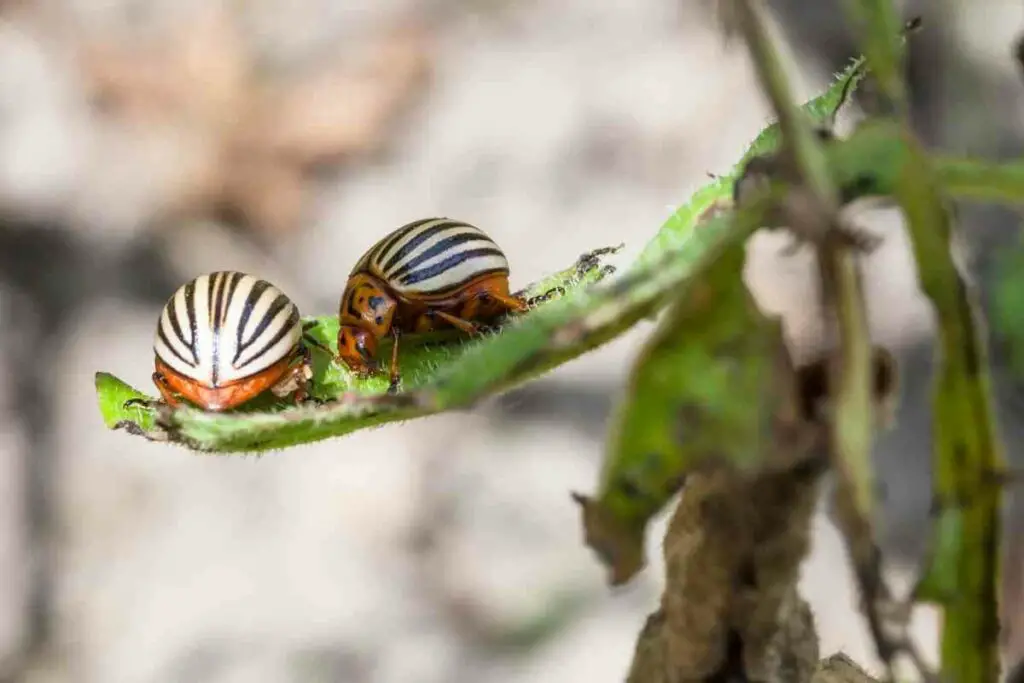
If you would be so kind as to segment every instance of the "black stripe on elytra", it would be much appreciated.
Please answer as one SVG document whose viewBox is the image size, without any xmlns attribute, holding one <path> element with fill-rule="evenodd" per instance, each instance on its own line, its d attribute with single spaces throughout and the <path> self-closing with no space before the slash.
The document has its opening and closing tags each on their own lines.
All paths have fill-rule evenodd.
<svg viewBox="0 0 1024 683">
<path fill-rule="evenodd" d="M 214 331 L 217 332 L 223 326 L 226 309 L 226 297 L 229 282 L 233 275 L 232 273 L 220 273 L 217 282 L 218 285 L 215 298 L 214 323 Z"/>
<path fill-rule="evenodd" d="M 199 364 L 197 345 L 197 325 L 195 305 L 195 279 L 186 285 L 184 294 L 187 316 L 189 323 L 191 338 L 190 348 L 195 366 Z"/>
<path fill-rule="evenodd" d="M 493 244 L 490 240 L 479 233 L 461 233 L 442 239 L 425 251 L 404 263 L 395 271 L 388 274 L 389 279 L 400 278 L 425 262 L 450 250 L 464 243 L 476 241 Z"/>
<path fill-rule="evenodd" d="M 221 273 L 214 273 L 207 277 L 207 311 L 209 328 L 214 331 L 216 322 L 214 319 L 214 300 L 215 288 L 220 279 Z"/>
<path fill-rule="evenodd" d="M 367 265 L 371 265 L 380 261 L 380 259 L 392 249 L 396 242 L 406 235 L 410 231 L 415 229 L 429 222 L 442 219 L 432 217 L 415 221 L 407 224 L 397 229 L 388 236 L 382 239 L 371 251 L 367 256 Z"/>
<path fill-rule="evenodd" d="M 417 299 L 425 303 L 442 302 L 457 294 L 470 283 L 475 280 L 479 280 L 488 276 L 498 274 L 507 275 L 508 270 L 504 268 L 492 268 L 473 272 L 470 276 L 458 282 L 442 289 L 433 290 L 428 293 L 417 293 Z"/>
<path fill-rule="evenodd" d="M 253 356 L 250 363 L 263 357 L 267 352 L 271 348 L 281 340 L 299 321 L 299 314 L 297 308 L 293 307 L 284 325 L 279 328 L 277 332 L 258 353 Z M 263 321 L 268 321 L 272 316 L 268 314 Z M 283 296 L 278 299 L 284 299 L 287 304 L 287 298 Z M 274 313 L 279 313 L 281 309 L 277 308 Z"/>
<path fill-rule="evenodd" d="M 264 292 L 270 287 L 269 283 L 263 280 L 257 280 L 252 286 L 248 293 L 237 325 L 236 334 L 236 353 L 232 361 L 232 365 L 236 364 L 243 350 L 252 340 L 251 338 L 248 343 L 243 344 L 242 336 L 254 308 Z"/>
<path fill-rule="evenodd" d="M 227 288 L 227 292 L 224 298 L 225 306 L 222 314 L 223 318 L 227 316 L 227 312 L 233 302 L 237 288 L 244 276 L 242 273 L 234 272 L 231 275 L 229 284 Z"/>
<path fill-rule="evenodd" d="M 289 300 L 284 294 L 279 294 L 275 299 L 264 315 L 260 320 L 253 334 L 239 350 L 233 362 L 238 368 L 237 361 L 243 351 L 244 351 L 259 339 L 280 311 L 290 304 Z M 250 361 L 260 358 L 260 354 L 255 354 Z"/>
<path fill-rule="evenodd" d="M 191 349 L 193 344 L 192 340 L 187 340 L 184 335 L 177 317 L 176 302 L 176 295 L 170 299 L 167 305 L 167 314 L 171 324 L 172 330 L 175 335 L 181 342 L 184 347 Z M 194 367 L 193 363 L 182 358 L 183 361 Z M 181 357 L 179 353 L 175 352 L 175 355 Z M 164 341 L 170 345 L 164 336 Z M 161 334 L 163 326 L 161 323 Z"/>
<path fill-rule="evenodd" d="M 458 225 L 459 224 L 451 221 L 441 221 L 424 229 L 402 245 L 396 252 L 388 257 L 387 261 L 379 265 L 380 272 L 386 274 L 397 265 L 423 243 L 432 237 L 438 234 Z"/>
<path fill-rule="evenodd" d="M 488 247 L 468 250 L 461 252 L 420 270 L 411 272 L 399 279 L 400 284 L 411 285 L 438 276 L 468 260 L 479 257 L 492 256 L 503 256 L 502 251 L 495 247 Z"/>
<path fill-rule="evenodd" d="M 164 325 L 160 324 L 157 332 L 159 338 L 170 352 L 185 364 L 195 368 L 195 364 L 191 361 L 187 360 L 172 344 L 170 344 L 165 332 Z"/>
</svg>

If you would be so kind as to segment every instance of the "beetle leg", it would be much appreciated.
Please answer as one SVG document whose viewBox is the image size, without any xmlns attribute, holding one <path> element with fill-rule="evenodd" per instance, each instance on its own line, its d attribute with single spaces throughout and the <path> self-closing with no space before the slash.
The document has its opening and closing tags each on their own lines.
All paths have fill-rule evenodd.
<svg viewBox="0 0 1024 683">
<path fill-rule="evenodd" d="M 165 403 L 173 407 L 176 407 L 180 405 L 180 401 L 175 397 L 171 388 L 167 382 L 165 376 L 159 372 L 154 372 L 152 375 L 152 380 L 157 387 Z"/>
<path fill-rule="evenodd" d="M 308 387 L 309 378 L 312 374 L 312 353 L 309 347 L 302 343 L 301 348 L 301 360 L 299 365 L 294 371 L 297 375 L 297 388 L 293 395 L 295 403 L 298 404 L 310 398 Z M 310 340 L 317 344 L 314 340 Z"/>
<path fill-rule="evenodd" d="M 294 404 L 298 405 L 306 401 L 310 397 L 304 383 L 300 378 L 299 385 L 293 393 L 292 395 Z"/>
<path fill-rule="evenodd" d="M 492 292 L 484 292 L 483 297 L 496 301 L 506 308 L 507 311 L 522 312 L 529 310 L 529 306 L 527 302 L 520 297 L 501 294 L 497 294 Z"/>
<path fill-rule="evenodd" d="M 161 404 L 161 400 L 154 400 L 138 397 L 134 397 L 124 401 L 122 405 L 123 410 L 133 407 L 139 407 L 148 409 L 152 409 Z"/>
<path fill-rule="evenodd" d="M 294 384 L 295 388 L 292 393 L 293 400 L 296 405 L 312 399 L 308 389 L 309 379 L 312 374 L 312 351 L 304 344 L 300 344 L 300 353 L 296 356 L 299 360 L 299 364 L 291 368 L 286 375 L 278 384 L 283 385 L 290 383 Z"/>
<path fill-rule="evenodd" d="M 304 334 L 302 338 L 302 343 L 307 346 L 316 348 L 333 357 L 335 354 L 329 348 L 312 337 Z"/>
<path fill-rule="evenodd" d="M 463 319 L 442 311 L 431 311 L 431 315 L 435 316 L 445 321 L 464 332 L 470 335 L 476 335 L 479 331 L 479 327 L 474 323 Z"/>
<path fill-rule="evenodd" d="M 531 307 L 541 303 L 543 303 L 557 296 L 563 296 L 567 293 L 565 287 L 561 286 L 556 286 L 537 296 L 525 299 L 526 305 Z"/>
<path fill-rule="evenodd" d="M 401 378 L 398 359 L 399 338 L 400 334 L 397 328 L 393 327 L 391 331 L 393 338 L 393 344 L 391 356 L 391 362 L 389 370 L 390 381 L 388 391 L 389 394 L 397 394 L 401 382 Z"/>
</svg>

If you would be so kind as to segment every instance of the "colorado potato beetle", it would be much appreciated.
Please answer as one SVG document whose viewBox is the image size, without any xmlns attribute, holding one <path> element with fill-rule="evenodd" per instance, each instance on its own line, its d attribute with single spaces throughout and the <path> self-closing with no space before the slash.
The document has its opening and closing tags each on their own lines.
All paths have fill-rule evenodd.
<svg viewBox="0 0 1024 683">
<path fill-rule="evenodd" d="M 223 411 L 239 406 L 270 389 L 278 398 L 293 395 L 296 402 L 307 398 L 307 383 L 312 373 L 309 347 L 297 307 L 284 293 L 267 281 L 240 272 L 222 271 L 200 276 L 182 286 L 170 297 L 162 311 L 154 337 L 155 369 L 152 378 L 165 402 L 173 406 L 180 405 L 179 396 L 206 410 Z"/>
<path fill-rule="evenodd" d="M 502 250 L 482 230 L 466 223 L 446 218 L 426 218 L 402 226 L 373 245 L 357 262 L 349 276 L 339 307 L 338 358 L 363 377 L 378 370 L 376 355 L 379 340 L 390 333 L 394 338 L 390 371 L 391 388 L 395 390 L 400 379 L 397 359 L 399 334 L 403 332 L 425 332 L 452 326 L 469 334 L 477 332 L 479 323 L 487 323 L 506 313 L 526 311 L 528 306 L 525 300 L 509 293 L 509 267 Z"/>
</svg>

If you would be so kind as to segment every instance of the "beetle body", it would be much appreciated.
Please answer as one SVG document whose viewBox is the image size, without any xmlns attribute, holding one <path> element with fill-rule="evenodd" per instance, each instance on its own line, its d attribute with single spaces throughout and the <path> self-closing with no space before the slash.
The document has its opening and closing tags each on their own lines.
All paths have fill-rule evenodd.
<svg viewBox="0 0 1024 683">
<path fill-rule="evenodd" d="M 379 340 L 390 333 L 396 338 L 391 367 L 392 384 L 397 385 L 397 338 L 401 332 L 421 332 L 454 327 L 471 334 L 477 331 L 477 323 L 487 323 L 506 313 L 526 311 L 528 307 L 525 301 L 509 293 L 508 263 L 501 249 L 480 229 L 466 223 L 445 218 L 429 218 L 407 224 L 381 239 L 361 257 L 351 272 L 340 304 L 338 344 L 339 358 L 361 376 L 376 371 L 376 353 Z"/>
<path fill-rule="evenodd" d="M 297 402 L 306 396 L 305 383 L 309 376 L 309 353 L 303 342 L 303 328 L 297 306 L 273 284 L 239 272 L 222 271 L 200 276 L 179 288 L 170 298 L 162 311 L 154 338 L 155 368 L 153 380 L 166 403 L 178 406 L 180 396 L 200 407 L 212 411 L 228 410 L 248 401 L 270 389 L 280 397 L 293 393 Z"/>
</svg>

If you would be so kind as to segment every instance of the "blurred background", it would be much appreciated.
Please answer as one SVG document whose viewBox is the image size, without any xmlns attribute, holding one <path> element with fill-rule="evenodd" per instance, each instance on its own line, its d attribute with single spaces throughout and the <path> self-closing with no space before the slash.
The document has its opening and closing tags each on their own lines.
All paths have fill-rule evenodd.
<svg viewBox="0 0 1024 683">
<path fill-rule="evenodd" d="M 391 0 L 336 2 L 329 0 L 1 0 L 0 5 L 0 681 L 129 683 L 347 681 L 371 683 L 621 681 L 631 658 L 637 631 L 660 595 L 660 527 L 651 532 L 651 569 L 613 594 L 583 541 L 569 491 L 595 488 L 607 418 L 647 326 L 479 409 L 391 426 L 264 457 L 205 457 L 105 430 L 94 402 L 93 373 L 106 369 L 151 392 L 152 336 L 159 310 L 174 288 L 199 273 L 228 268 L 258 273 L 282 287 L 306 313 L 333 313 L 350 267 L 365 248 L 396 226 L 430 214 L 456 217 L 484 227 L 508 253 L 515 287 L 570 264 L 585 250 L 626 241 L 628 259 L 710 173 L 726 171 L 769 117 L 741 45 L 724 43 L 711 4 L 676 0 Z M 926 21 L 910 50 L 909 71 L 916 121 L 928 144 L 954 152 L 1004 157 L 1021 154 L 1024 83 L 1011 57 L 1024 12 L 1017 0 L 941 1 L 906 5 Z M 930 313 L 918 290 L 898 217 L 875 207 L 856 218 L 886 241 L 866 266 L 874 334 L 898 353 L 905 373 L 899 428 L 879 441 L 877 457 L 885 482 L 883 542 L 896 580 L 909 580 L 928 525 Z M 1010 211 L 964 206 L 964 256 L 985 297 L 1008 453 L 1023 437 L 1012 322 L 1019 319 L 1007 293 L 1018 242 L 1018 218 Z M 873 662 L 838 536 L 822 515 L 802 584 L 821 629 L 823 655 L 841 649 L 867 665 Z M 856 51 L 834 1 L 771 3 L 803 97 L 815 93 Z M 812 265 L 805 254 L 783 258 L 784 238 L 760 236 L 754 242 L 748 277 L 763 305 L 784 314 L 796 350 L 809 353 L 819 344 Z M 1024 614 L 1019 552 L 1007 569 L 1009 615 Z M 922 609 L 914 624 L 927 652 L 935 651 L 935 614 Z M 1024 654 L 1024 623 L 1020 623 L 1007 647 Z M 1010 522 L 1024 536 L 1024 503 Z"/>
</svg>

